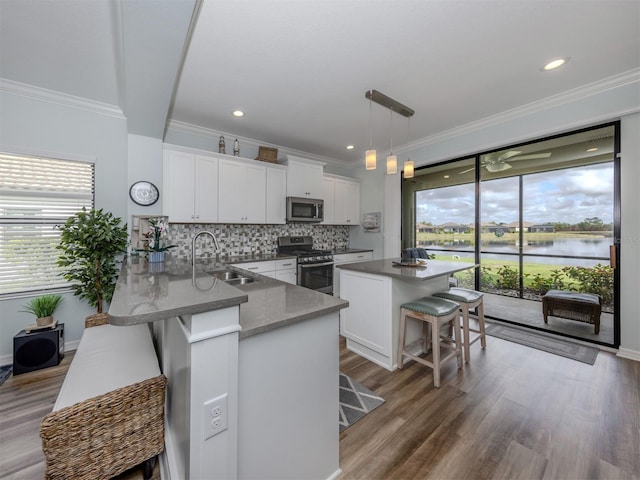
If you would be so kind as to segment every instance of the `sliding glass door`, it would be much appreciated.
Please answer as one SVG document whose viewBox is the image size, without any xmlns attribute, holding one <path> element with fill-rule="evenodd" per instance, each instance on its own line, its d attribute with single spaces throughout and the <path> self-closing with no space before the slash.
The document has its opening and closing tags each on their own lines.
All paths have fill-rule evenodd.
<svg viewBox="0 0 640 480">
<path fill-rule="evenodd" d="M 612 245 L 619 255 L 619 196 L 616 180 L 617 123 L 512 147 L 417 170 L 415 179 L 403 180 L 403 246 L 423 246 L 438 258 L 479 263 L 474 276 L 468 274 L 458 280 L 462 285 L 485 292 L 486 311 L 489 317 L 615 347 L 619 342 L 616 308 L 616 269 L 610 254 Z M 546 325 L 542 319 L 541 298 L 549 289 L 598 294 L 603 302 L 600 332 L 596 334 L 593 325 L 569 319 L 551 317 Z"/>
</svg>

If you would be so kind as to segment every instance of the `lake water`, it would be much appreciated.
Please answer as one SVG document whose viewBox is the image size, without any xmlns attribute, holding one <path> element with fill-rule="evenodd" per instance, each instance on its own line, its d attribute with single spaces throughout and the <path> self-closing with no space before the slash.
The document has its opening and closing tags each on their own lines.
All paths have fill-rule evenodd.
<svg viewBox="0 0 640 480">
<path fill-rule="evenodd" d="M 529 241 L 524 246 L 525 262 L 562 265 L 593 266 L 599 263 L 608 265 L 609 257 L 609 247 L 612 243 L 612 238 L 556 238 L 558 239 Z M 426 242 L 419 245 L 432 252 L 440 250 L 454 250 L 451 255 L 458 255 L 463 258 L 473 258 L 474 246 L 471 242 L 464 241 L 458 242 L 445 241 L 441 242 Z M 514 242 L 492 240 L 483 242 L 481 250 L 493 252 L 481 254 L 484 258 L 507 259 L 515 260 L 517 257 L 501 255 L 499 253 L 517 254 L 520 246 Z M 599 260 L 543 258 L 525 256 L 526 254 L 567 256 L 576 257 L 599 257 Z"/>
</svg>

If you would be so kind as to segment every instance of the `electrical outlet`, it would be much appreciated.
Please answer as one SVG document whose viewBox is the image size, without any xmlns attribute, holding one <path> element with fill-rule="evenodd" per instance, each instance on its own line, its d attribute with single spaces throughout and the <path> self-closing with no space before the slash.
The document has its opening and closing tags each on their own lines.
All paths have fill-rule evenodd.
<svg viewBox="0 0 640 480">
<path fill-rule="evenodd" d="M 204 440 L 216 435 L 227 429 L 228 418 L 227 401 L 227 394 L 222 395 L 204 402 L 202 414 L 203 416 L 203 430 Z"/>
</svg>

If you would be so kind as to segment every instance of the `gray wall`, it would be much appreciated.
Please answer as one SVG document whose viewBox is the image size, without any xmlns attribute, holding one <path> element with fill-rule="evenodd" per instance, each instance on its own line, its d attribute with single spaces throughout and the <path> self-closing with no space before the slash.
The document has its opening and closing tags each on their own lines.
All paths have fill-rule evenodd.
<svg viewBox="0 0 640 480">
<path fill-rule="evenodd" d="M 2 92 L 0 92 L 0 123 L 2 135 L 0 147 L 6 151 L 64 157 L 95 162 L 96 182 L 96 206 L 111 212 L 126 221 L 128 192 L 127 175 L 127 127 L 125 119 L 120 115 L 109 112 L 99 113 L 99 107 L 89 104 L 84 108 Z M 28 298 L 0 301 L 0 364 L 12 362 L 12 337 L 27 325 L 35 322 L 32 315 L 20 312 Z M 81 337 L 84 327 L 84 318 L 96 311 L 69 293 L 64 295 L 63 301 L 54 318 L 65 323 L 65 336 L 71 344 Z"/>
</svg>

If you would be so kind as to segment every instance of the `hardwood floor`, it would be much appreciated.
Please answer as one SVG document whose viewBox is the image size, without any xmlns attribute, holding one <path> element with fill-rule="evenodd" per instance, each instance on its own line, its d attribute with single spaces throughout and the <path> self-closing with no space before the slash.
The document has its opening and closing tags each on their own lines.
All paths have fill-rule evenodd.
<svg viewBox="0 0 640 480">
<path fill-rule="evenodd" d="M 471 363 L 458 372 L 454 361 L 444 365 L 440 390 L 432 387 L 432 375 L 428 368 L 411 361 L 402 371 L 389 372 L 346 350 L 343 345 L 341 349 L 341 370 L 386 400 L 384 404 L 342 433 L 340 441 L 340 463 L 345 479 L 640 479 L 640 363 L 619 358 L 602 350 L 593 366 L 488 336 L 487 349 L 483 352 L 477 344 L 473 345 Z"/>
<path fill-rule="evenodd" d="M 402 371 L 390 372 L 348 351 L 341 340 L 340 358 L 341 370 L 385 399 L 385 403 L 340 434 L 341 479 L 527 479 L 640 479 L 640 363 L 618 358 L 609 352 L 601 352 L 592 366 L 488 336 L 486 352 L 473 344 L 471 363 L 458 372 L 454 361 L 444 365 L 441 389 L 434 389 L 430 369 L 411 361 Z M 38 428 L 41 420 L 51 409 L 73 355 L 67 354 L 60 366 L 9 378 L 0 388 L 0 479 L 42 479 L 45 473 Z M 119 479 L 143 478 L 137 470 L 121 475 Z"/>
</svg>

